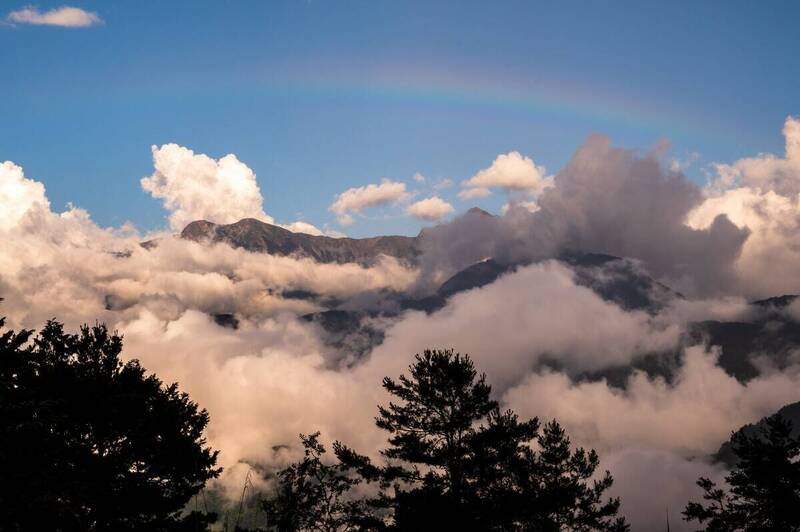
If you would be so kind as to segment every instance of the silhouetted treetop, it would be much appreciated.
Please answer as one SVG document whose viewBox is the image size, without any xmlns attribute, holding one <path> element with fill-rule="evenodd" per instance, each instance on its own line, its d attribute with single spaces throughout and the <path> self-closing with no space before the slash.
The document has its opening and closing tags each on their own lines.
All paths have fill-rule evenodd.
<svg viewBox="0 0 800 532">
<path fill-rule="evenodd" d="M 696 483 L 703 489 L 705 503 L 689 502 L 684 511 L 686 521 L 697 521 L 710 532 L 725 531 L 733 532 L 742 531 L 800 531 L 800 438 L 793 436 L 791 423 L 778 414 L 764 420 L 757 431 L 741 429 L 731 436 L 731 447 L 739 461 L 726 478 L 728 489 L 719 487 L 710 479 L 701 477 Z"/>
<path fill-rule="evenodd" d="M 3 481 L 0 485 L 1 529 L 6 530 L 178 530 L 190 523 L 193 530 L 204 529 L 210 518 L 194 515 L 186 522 L 180 513 L 192 496 L 221 471 L 215 467 L 217 452 L 210 449 L 202 435 L 210 417 L 173 384 L 165 385 L 154 375 L 148 375 L 136 360 L 124 363 L 120 358 L 123 339 L 101 325 L 82 327 L 77 335 L 65 333 L 61 324 L 51 320 L 31 342 L 32 332 L 5 332 L 0 338 L 0 466 Z"/>
</svg>

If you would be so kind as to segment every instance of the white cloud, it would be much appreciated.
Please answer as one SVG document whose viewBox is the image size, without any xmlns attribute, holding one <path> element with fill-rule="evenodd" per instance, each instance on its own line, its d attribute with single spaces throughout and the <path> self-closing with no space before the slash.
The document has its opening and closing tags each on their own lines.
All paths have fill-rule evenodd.
<svg viewBox="0 0 800 532">
<path fill-rule="evenodd" d="M 755 157 L 741 159 L 731 164 L 716 164 L 717 180 L 710 185 L 711 192 L 719 192 L 739 186 L 744 186 L 756 188 L 762 191 L 774 191 L 779 194 L 789 196 L 800 194 L 800 119 L 790 116 L 785 119 L 783 130 L 785 141 L 785 157 L 781 157 L 771 154 L 761 154 Z"/>
<path fill-rule="evenodd" d="M 334 201 L 328 209 L 336 214 L 340 223 L 345 226 L 354 222 L 351 213 L 358 213 L 367 208 L 389 204 L 408 198 L 405 183 L 383 179 L 380 184 L 370 184 L 365 186 L 350 188 L 336 196 Z"/>
<path fill-rule="evenodd" d="M 443 311 L 429 315 L 423 312 L 412 312 L 386 332 L 386 341 L 372 352 L 372 361 L 397 359 L 404 353 L 415 353 L 427 348 L 450 347 L 471 354 L 476 363 L 499 388 L 515 383 L 546 356 L 555 356 L 564 367 L 574 371 L 594 370 L 628 363 L 638 353 L 669 349 L 677 344 L 680 332 L 677 327 L 655 323 L 645 312 L 625 312 L 617 306 L 603 300 L 591 290 L 575 284 L 570 270 L 553 261 L 521 268 L 515 272 L 504 275 L 492 284 L 454 296 Z M 402 372 L 402 365 L 395 370 Z"/>
<path fill-rule="evenodd" d="M 708 228 L 717 216 L 725 215 L 739 227 L 748 229 L 750 233 L 734 265 L 738 277 L 740 292 L 756 297 L 797 292 L 800 288 L 795 274 L 800 265 L 800 120 L 788 116 L 783 128 L 786 144 L 786 154 L 784 158 L 769 154 L 739 160 L 731 164 L 715 164 L 716 179 L 707 187 L 705 200 L 688 214 L 687 225 L 696 228 Z"/>
<path fill-rule="evenodd" d="M 463 190 L 459 192 L 458 197 L 463 200 L 482 198 L 487 197 L 491 195 L 491 191 L 487 188 L 479 187 L 474 188 L 468 188 Z"/>
<path fill-rule="evenodd" d="M 160 147 L 153 146 L 152 151 L 155 170 L 152 176 L 141 178 L 141 187 L 154 197 L 162 199 L 164 206 L 170 213 L 169 219 L 171 228 L 180 232 L 189 222 L 203 219 L 220 224 L 233 223 L 248 217 L 272 223 L 273 219 L 263 211 L 261 194 L 254 172 L 231 153 L 217 160 L 175 144 L 166 144 Z"/>
<path fill-rule="evenodd" d="M 454 211 L 453 206 L 437 196 L 434 196 L 429 198 L 418 201 L 409 206 L 405 211 L 410 215 L 423 220 L 432 221 L 440 220 Z"/>
<path fill-rule="evenodd" d="M 419 183 L 424 183 L 426 180 L 425 176 L 419 173 L 415 173 L 412 178 L 413 178 L 413 180 Z"/>
<path fill-rule="evenodd" d="M 510 191 L 524 191 L 535 196 L 551 185 L 551 180 L 545 177 L 545 167 L 537 166 L 531 158 L 525 157 L 518 152 L 513 151 L 506 154 L 501 154 L 496 158 L 490 167 L 482 170 L 470 179 L 463 182 L 462 186 L 468 190 L 473 189 L 501 188 Z"/>
<path fill-rule="evenodd" d="M 28 179 L 24 176 L 23 169 L 9 160 L 0 164 L 0 207 L 0 229 L 6 229 L 16 226 L 25 215 L 35 215 L 36 211 L 49 212 L 50 204 L 45 195 L 45 189 L 42 183 Z"/>
<path fill-rule="evenodd" d="M 22 24 L 57 26 L 71 28 L 87 27 L 99 24 L 103 22 L 97 13 L 86 11 L 76 7 L 66 6 L 42 12 L 34 7 L 27 7 L 20 10 L 10 12 L 7 17 L 8 22 Z"/>
</svg>

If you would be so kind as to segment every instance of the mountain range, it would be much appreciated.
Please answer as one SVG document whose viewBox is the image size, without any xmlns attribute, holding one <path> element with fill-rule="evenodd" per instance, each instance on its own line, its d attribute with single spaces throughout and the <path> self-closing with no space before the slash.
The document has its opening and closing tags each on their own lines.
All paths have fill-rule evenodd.
<svg viewBox="0 0 800 532">
<path fill-rule="evenodd" d="M 383 331 L 373 323 L 376 318 L 392 318 L 407 310 L 417 310 L 433 313 L 443 308 L 454 295 L 492 283 L 499 277 L 525 264 L 501 263 L 493 258 L 487 258 L 458 271 L 431 292 L 423 294 L 407 294 L 385 290 L 376 295 L 371 305 L 351 305 L 346 301 L 326 300 L 311 292 L 294 289 L 280 294 L 286 298 L 314 301 L 322 310 L 301 317 L 322 327 L 328 345 L 347 352 L 349 360 L 357 359 L 383 340 Z M 223 242 L 252 252 L 311 259 L 323 263 L 353 263 L 372 266 L 383 255 L 391 256 L 408 265 L 415 265 L 419 261 L 425 230 L 415 237 L 399 236 L 381 236 L 361 239 L 321 236 L 298 233 L 254 219 L 244 219 L 236 223 L 221 225 L 202 220 L 189 223 L 181 233 L 181 238 L 199 242 Z M 759 371 L 752 359 L 754 352 L 766 356 L 778 368 L 785 366 L 792 355 L 800 346 L 800 324 L 781 311 L 798 296 L 783 295 L 752 302 L 752 318 L 747 321 L 702 321 L 688 324 L 685 345 L 704 343 L 722 347 L 719 366 L 743 383 L 755 377 Z M 574 271 L 576 283 L 591 289 L 603 299 L 614 303 L 626 310 L 639 310 L 655 315 L 673 300 L 684 298 L 682 294 L 651 278 L 636 261 L 599 253 L 563 253 L 557 260 Z M 613 385 L 623 386 L 632 371 L 638 370 L 670 380 L 681 356 L 680 350 L 663 353 L 642 353 L 632 364 L 581 376 L 587 379 L 604 378 Z M 238 322 L 234 315 L 213 316 L 219 325 L 235 327 Z M 474 208 L 472 214 L 492 215 Z"/>
</svg>

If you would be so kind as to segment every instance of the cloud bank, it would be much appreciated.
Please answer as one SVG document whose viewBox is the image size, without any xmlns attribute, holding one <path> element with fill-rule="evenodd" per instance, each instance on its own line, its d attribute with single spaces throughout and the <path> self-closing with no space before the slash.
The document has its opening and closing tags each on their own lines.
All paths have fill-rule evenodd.
<svg viewBox="0 0 800 532">
<path fill-rule="evenodd" d="M 169 217 L 169 231 L 145 235 L 131 227 L 101 228 L 79 207 L 53 212 L 44 187 L 11 161 L 0 164 L 0 308 L 12 327 L 38 327 L 55 315 L 71 328 L 100 319 L 125 335 L 125 353 L 167 381 L 175 381 L 212 414 L 208 436 L 226 470 L 218 485 L 229 493 L 241 493 L 242 477 L 250 467 L 278 467 L 297 457 L 296 433 L 322 430 L 326 443 L 337 438 L 374 455 L 383 445 L 383 435 L 374 426 L 375 405 L 386 401 L 380 378 L 404 372 L 416 351 L 449 346 L 470 354 L 486 374 L 502 404 L 525 416 L 556 417 L 565 425 L 576 444 L 597 448 L 636 530 L 663 527 L 666 507 L 670 507 L 672 530 L 688 530 L 676 514 L 691 496 L 696 476 L 725 474 L 706 457 L 735 429 L 800 398 L 800 367 L 794 358 L 783 371 L 766 367 L 751 381 L 740 383 L 719 367 L 716 347 L 684 345 L 689 322 L 709 320 L 749 321 L 747 299 L 800 291 L 797 199 L 798 121 L 790 118 L 785 124 L 786 156 L 761 155 L 719 167 L 715 181 L 703 191 L 656 154 L 613 147 L 605 137 L 591 137 L 539 193 L 534 210 L 527 188 L 517 190 L 498 177 L 482 177 L 484 185 L 522 193 L 502 217 L 475 210 L 424 231 L 417 268 L 383 257 L 370 267 L 353 264 L 320 264 L 307 259 L 251 253 L 222 244 L 201 244 L 172 236 L 186 222 L 203 217 L 223 224 L 245 216 L 269 220 L 254 172 L 232 154 L 217 160 L 176 145 L 153 148 L 154 172 L 142 180 L 142 188 L 162 200 Z M 360 312 L 391 294 L 429 294 L 452 274 L 489 257 L 508 268 L 495 282 L 452 296 L 437 313 L 410 311 L 370 315 L 367 322 L 382 332 L 384 342 L 342 364 L 344 347 L 332 347 L 322 326 L 301 317 L 336 305 Z M 631 257 L 636 267 L 684 293 L 667 300 L 657 310 L 624 308 L 582 284 L 575 268 L 553 259 L 571 251 L 607 253 Z M 335 201 L 337 217 L 407 198 L 405 184 L 388 181 L 345 191 Z M 619 386 L 587 375 L 630 366 L 647 353 L 678 352 L 670 382 L 635 371 Z M 600 269 L 593 273 L 600 284 L 614 281 L 614 270 Z M 526 169 L 528 184 L 534 162 L 521 156 L 510 161 Z M 289 227 L 309 233 L 318 229 L 297 222 Z M 795 304 L 786 311 L 788 317 L 800 315 Z"/>
</svg>

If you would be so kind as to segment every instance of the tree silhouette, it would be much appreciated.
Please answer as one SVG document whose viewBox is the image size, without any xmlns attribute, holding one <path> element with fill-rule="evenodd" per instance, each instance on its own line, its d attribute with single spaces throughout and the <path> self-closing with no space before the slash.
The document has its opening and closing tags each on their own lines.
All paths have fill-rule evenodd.
<svg viewBox="0 0 800 532">
<path fill-rule="evenodd" d="M 389 447 L 382 451 L 388 465 L 378 467 L 368 458 L 337 442 L 334 449 L 341 462 L 355 471 L 367 481 L 380 483 L 381 493 L 370 501 L 372 507 L 389 509 L 392 518 L 388 527 L 399 530 L 528 530 L 557 531 L 628 530 L 624 519 L 617 517 L 619 501 L 614 499 L 603 502 L 603 495 L 613 482 L 608 472 L 601 480 L 591 481 L 600 460 L 594 451 L 570 450 L 570 442 L 562 428 L 554 421 L 545 425 L 541 432 L 538 419 L 522 421 L 511 411 L 500 412 L 483 375 L 478 375 L 470 358 L 447 350 L 428 351 L 416 356 L 408 377 L 401 375 L 397 381 L 387 377 L 383 382 L 383 387 L 399 400 L 379 409 L 376 425 L 389 433 Z"/>
<path fill-rule="evenodd" d="M 31 342 L 32 331 L 6 332 L 0 336 L 0 488 L 0 529 L 13 531 L 34 530 L 73 531 L 204 530 L 214 516 L 180 514 L 187 503 L 220 469 L 215 468 L 217 453 L 206 446 L 202 433 L 210 417 L 174 385 L 165 386 L 155 375 L 147 375 L 137 361 L 121 362 L 122 339 L 102 325 L 81 328 L 79 334 L 66 334 L 61 324 L 51 320 Z"/>
<path fill-rule="evenodd" d="M 319 443 L 319 431 L 309 436 L 300 435 L 305 455 L 301 461 L 286 468 L 279 473 L 277 485 L 274 495 L 263 502 L 269 528 L 280 532 L 307 531 L 341 532 L 377 526 L 378 522 L 373 520 L 366 511 L 364 502 L 353 499 L 347 499 L 347 494 L 361 480 L 350 475 L 345 467 L 340 464 L 327 465 L 321 460 L 326 451 L 323 445 Z"/>
<path fill-rule="evenodd" d="M 777 414 L 766 419 L 759 431 L 749 431 L 742 429 L 732 435 L 731 442 L 733 451 L 739 460 L 737 464 L 726 478 L 729 490 L 719 487 L 710 479 L 701 477 L 697 483 L 703 490 L 705 503 L 689 502 L 684 511 L 686 521 L 697 521 L 705 526 L 705 530 L 713 532 L 760 531 L 800 531 L 800 438 L 792 437 L 792 424 Z"/>
</svg>

